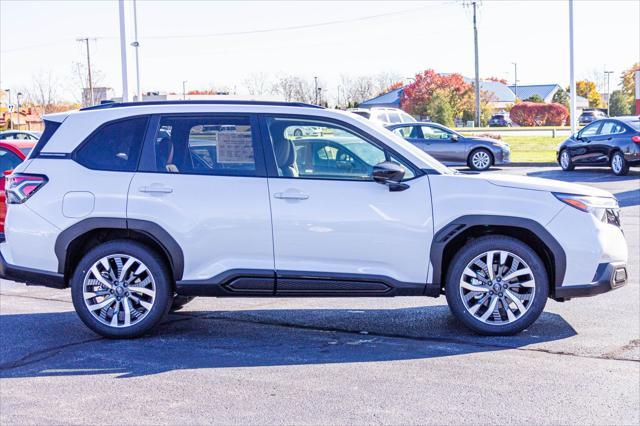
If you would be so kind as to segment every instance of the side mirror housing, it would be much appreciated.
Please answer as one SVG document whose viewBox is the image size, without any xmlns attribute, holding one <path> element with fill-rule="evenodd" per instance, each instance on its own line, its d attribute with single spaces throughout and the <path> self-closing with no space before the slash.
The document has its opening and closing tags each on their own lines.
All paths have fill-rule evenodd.
<svg viewBox="0 0 640 426">
<path fill-rule="evenodd" d="M 451 137 L 451 141 L 454 142 L 458 142 L 459 140 L 459 139 L 458 135 L 454 134 Z"/>
<path fill-rule="evenodd" d="M 390 161 L 385 161 L 374 166 L 373 171 L 373 178 L 375 182 L 386 185 L 388 186 L 390 191 L 401 191 L 406 189 L 410 186 L 401 182 L 405 174 L 405 168 L 400 164 Z"/>
</svg>

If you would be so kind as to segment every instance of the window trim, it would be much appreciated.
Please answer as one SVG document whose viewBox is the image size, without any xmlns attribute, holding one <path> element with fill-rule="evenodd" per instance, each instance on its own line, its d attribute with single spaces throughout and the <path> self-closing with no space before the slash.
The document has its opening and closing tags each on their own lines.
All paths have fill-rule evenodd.
<svg viewBox="0 0 640 426">
<path fill-rule="evenodd" d="M 192 176 L 213 177 L 263 178 L 267 177 L 265 156 L 263 152 L 263 146 L 259 123 L 255 113 L 217 112 L 195 112 L 191 113 L 171 113 L 151 114 L 148 128 L 144 140 L 140 158 L 136 172 L 150 174 L 179 176 L 184 175 Z M 254 148 L 255 174 L 239 174 L 232 171 L 228 173 L 202 173 L 182 172 L 174 173 L 156 170 L 155 147 L 155 138 L 160 127 L 160 124 L 163 118 L 190 118 L 197 119 L 198 117 L 215 119 L 216 118 L 248 118 L 251 127 L 253 150 Z"/>
<path fill-rule="evenodd" d="M 71 152 L 67 158 L 69 158 L 76 163 L 89 170 L 126 173 L 135 173 L 139 166 L 142 154 L 142 150 L 149 130 L 150 116 L 149 114 L 142 114 L 138 115 L 134 115 L 120 118 L 104 122 L 93 131 Z M 98 168 L 89 167 L 78 160 L 78 154 L 89 142 L 90 140 L 106 126 L 121 122 L 128 121 L 143 118 L 146 120 L 144 133 L 138 151 L 138 159 L 132 170 L 121 170 Z"/>
<path fill-rule="evenodd" d="M 390 156 L 395 157 L 411 169 L 414 176 L 402 182 L 409 182 L 429 173 L 419 168 L 405 157 L 373 136 L 365 132 L 359 128 L 349 123 L 328 117 L 297 114 L 278 114 L 262 113 L 257 114 L 260 124 L 264 156 L 268 178 L 309 180 L 318 181 L 324 180 L 329 181 L 361 182 L 368 183 L 375 182 L 371 180 L 346 179 L 338 178 L 312 178 L 300 176 L 296 177 L 279 176 L 274 152 L 270 138 L 270 134 L 266 122 L 267 118 L 276 118 L 296 120 L 317 121 L 322 121 L 344 127 L 379 149 L 389 152 Z"/>
</svg>

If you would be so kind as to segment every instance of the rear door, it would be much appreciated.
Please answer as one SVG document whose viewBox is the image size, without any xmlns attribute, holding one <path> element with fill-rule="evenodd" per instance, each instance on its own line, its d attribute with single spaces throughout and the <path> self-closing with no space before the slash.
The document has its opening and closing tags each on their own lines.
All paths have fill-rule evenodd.
<svg viewBox="0 0 640 426">
<path fill-rule="evenodd" d="M 590 138 L 587 147 L 590 162 L 597 163 L 608 164 L 609 160 L 609 154 L 614 136 L 618 131 L 620 126 L 614 120 L 603 120 L 603 121 L 596 135 Z"/>
<path fill-rule="evenodd" d="M 258 292 L 272 293 L 273 289 L 273 271 L 274 267 L 270 209 L 264 163 L 255 117 L 248 114 L 182 114 L 153 117 L 152 131 L 148 132 L 139 168 L 130 185 L 127 213 L 127 218 L 151 221 L 159 225 L 174 238 L 183 251 L 184 261 L 184 279 L 194 284 L 221 283 L 233 275 L 262 277 L 253 289 Z"/>
<path fill-rule="evenodd" d="M 421 127 L 426 147 L 425 151 L 440 161 L 448 163 L 466 161 L 464 141 L 455 141 L 452 139 L 453 133 L 447 131 L 437 126 L 423 125 Z"/>
</svg>

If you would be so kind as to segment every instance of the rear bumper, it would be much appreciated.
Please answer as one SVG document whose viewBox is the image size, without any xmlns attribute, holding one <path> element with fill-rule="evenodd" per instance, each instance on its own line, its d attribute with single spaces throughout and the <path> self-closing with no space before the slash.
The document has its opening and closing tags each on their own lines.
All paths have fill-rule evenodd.
<svg viewBox="0 0 640 426">
<path fill-rule="evenodd" d="M 62 274 L 28 268 L 20 267 L 8 264 L 0 251 L 0 278 L 3 279 L 26 283 L 28 285 L 35 285 L 61 289 L 66 287 L 66 283 Z"/>
<path fill-rule="evenodd" d="M 566 300 L 576 297 L 587 297 L 596 295 L 620 288 L 626 284 L 628 276 L 625 262 L 613 262 L 611 263 L 601 263 L 598 267 L 592 283 L 584 285 L 560 286 L 555 289 L 555 299 Z"/>
</svg>

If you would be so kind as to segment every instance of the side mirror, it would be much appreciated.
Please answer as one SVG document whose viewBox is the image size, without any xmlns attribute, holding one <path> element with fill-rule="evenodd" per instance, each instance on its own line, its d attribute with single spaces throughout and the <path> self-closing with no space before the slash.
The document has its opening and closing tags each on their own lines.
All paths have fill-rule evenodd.
<svg viewBox="0 0 640 426">
<path fill-rule="evenodd" d="M 459 140 L 459 136 L 455 134 L 453 134 L 450 139 L 451 139 L 452 142 L 458 142 Z"/>
<path fill-rule="evenodd" d="M 382 184 L 387 185 L 392 192 L 401 191 L 406 189 L 410 186 L 401 182 L 405 174 L 405 168 L 400 164 L 390 161 L 385 161 L 374 166 L 373 171 L 373 178 L 375 182 Z"/>
</svg>

